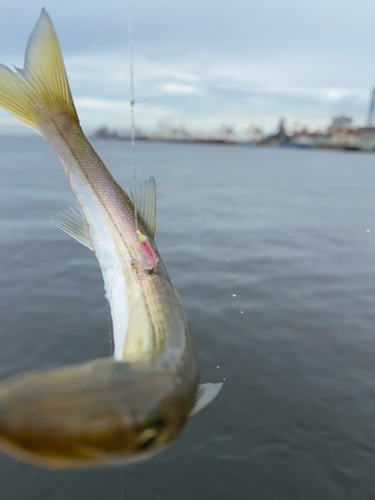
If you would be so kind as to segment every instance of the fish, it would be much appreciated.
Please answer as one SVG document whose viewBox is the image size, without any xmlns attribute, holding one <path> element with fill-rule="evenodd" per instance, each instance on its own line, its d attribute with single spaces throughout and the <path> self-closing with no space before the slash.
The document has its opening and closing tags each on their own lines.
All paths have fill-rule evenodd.
<svg viewBox="0 0 375 500">
<path fill-rule="evenodd" d="M 21 460 L 50 468 L 76 468 L 126 464 L 148 459 L 163 449 L 178 436 L 189 417 L 202 409 L 215 398 L 222 387 L 222 383 L 199 384 L 199 360 L 180 297 L 169 277 L 154 240 L 156 217 L 156 184 L 153 177 L 134 187 L 128 194 L 115 180 L 82 131 L 70 89 L 58 40 L 51 19 L 44 8 L 28 40 L 23 68 L 10 69 L 0 64 L 0 106 L 37 131 L 50 145 L 64 169 L 78 205 L 60 212 L 54 219 L 56 225 L 95 253 L 101 269 L 112 318 L 114 343 L 114 356 L 95 359 L 81 364 L 21 374 L 0 382 L 0 449 Z"/>
</svg>

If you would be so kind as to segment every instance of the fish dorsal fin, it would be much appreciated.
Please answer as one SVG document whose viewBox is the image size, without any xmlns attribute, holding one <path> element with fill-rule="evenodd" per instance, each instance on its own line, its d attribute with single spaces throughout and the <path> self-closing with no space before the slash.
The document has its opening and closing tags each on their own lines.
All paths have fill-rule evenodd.
<svg viewBox="0 0 375 500">
<path fill-rule="evenodd" d="M 130 197 L 137 210 L 138 214 L 142 217 L 147 229 L 152 237 L 154 236 L 156 223 L 156 185 L 154 177 L 150 177 L 149 179 L 137 185 L 134 190 L 130 190 Z"/>
<path fill-rule="evenodd" d="M 90 250 L 94 250 L 91 238 L 87 224 L 81 212 L 77 207 L 73 206 L 63 210 L 51 218 L 55 225 L 74 238 L 79 242 L 90 249 Z"/>
<path fill-rule="evenodd" d="M 0 65 L 0 105 L 8 111 L 27 124 L 38 129 L 50 116 L 60 113 L 64 113 L 78 123 L 78 118 L 72 98 L 66 75 L 63 61 L 57 38 L 51 21 L 46 11 L 43 8 L 39 19 L 29 39 L 25 55 L 24 69 L 17 69 L 15 73 L 4 65 Z"/>
<path fill-rule="evenodd" d="M 193 408 L 190 413 L 190 417 L 194 415 L 200 411 L 213 401 L 213 400 L 218 394 L 223 386 L 222 382 L 218 383 L 212 383 L 200 384 L 198 388 L 195 404 Z"/>
</svg>

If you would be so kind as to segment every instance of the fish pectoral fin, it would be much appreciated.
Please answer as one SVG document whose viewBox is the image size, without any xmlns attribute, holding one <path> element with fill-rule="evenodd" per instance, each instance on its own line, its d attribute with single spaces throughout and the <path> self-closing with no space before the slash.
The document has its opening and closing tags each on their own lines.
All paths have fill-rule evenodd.
<svg viewBox="0 0 375 500">
<path fill-rule="evenodd" d="M 200 384 L 198 388 L 195 404 L 193 408 L 190 413 L 190 417 L 194 415 L 200 411 L 213 401 L 220 391 L 224 383 L 220 382 L 221 383 L 212 383 Z"/>
<path fill-rule="evenodd" d="M 136 186 L 135 189 L 130 191 L 130 197 L 138 212 L 146 225 L 146 227 L 152 237 L 154 236 L 156 223 L 156 183 L 154 177 L 150 177 L 148 180 L 141 183 Z"/>
<path fill-rule="evenodd" d="M 90 233 L 86 222 L 80 210 L 74 206 L 66 209 L 60 212 L 53 217 L 51 219 L 55 225 L 74 238 L 79 242 L 91 250 L 94 250 Z"/>
</svg>

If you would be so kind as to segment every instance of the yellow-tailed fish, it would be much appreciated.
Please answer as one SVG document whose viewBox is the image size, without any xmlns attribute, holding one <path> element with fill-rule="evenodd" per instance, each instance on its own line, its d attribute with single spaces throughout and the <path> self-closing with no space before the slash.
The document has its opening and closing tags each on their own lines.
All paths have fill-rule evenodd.
<svg viewBox="0 0 375 500">
<path fill-rule="evenodd" d="M 220 390 L 221 384 L 198 385 L 199 371 L 198 358 L 180 299 L 170 280 L 154 242 L 156 190 L 153 177 L 139 186 L 130 196 L 118 185 L 81 130 L 69 87 L 59 46 L 53 26 L 47 12 L 43 10 L 30 38 L 26 50 L 24 68 L 13 71 L 0 64 L 0 105 L 41 134 L 48 141 L 63 167 L 77 200 L 79 209 L 62 211 L 54 220 L 58 226 L 95 252 L 101 268 L 112 317 L 115 346 L 114 357 L 95 360 L 84 364 L 22 375 L 0 384 L 0 448 L 19 458 L 51 467 L 78 467 L 128 463 L 151 457 L 179 434 L 188 416 L 197 412 L 212 400 Z"/>
</svg>

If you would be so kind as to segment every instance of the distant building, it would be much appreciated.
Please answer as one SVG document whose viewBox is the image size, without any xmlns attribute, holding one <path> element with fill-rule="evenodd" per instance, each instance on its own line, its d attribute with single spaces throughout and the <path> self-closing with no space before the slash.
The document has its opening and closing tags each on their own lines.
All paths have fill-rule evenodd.
<svg viewBox="0 0 375 500">
<path fill-rule="evenodd" d="M 333 118 L 330 128 L 331 131 L 334 131 L 338 129 L 347 129 L 352 128 L 352 124 L 353 122 L 352 118 L 351 118 L 347 116 L 339 116 Z"/>
<path fill-rule="evenodd" d="M 355 130 L 354 132 L 356 136 L 359 145 L 359 149 L 366 151 L 375 151 L 375 127 L 365 126 L 367 127 L 362 127 Z"/>
<path fill-rule="evenodd" d="M 274 146 L 278 146 L 287 142 L 288 142 L 289 138 L 285 130 L 285 122 L 284 118 L 281 118 L 279 122 L 278 128 L 276 133 L 268 136 L 261 141 L 260 142 L 261 145 Z"/>
</svg>

